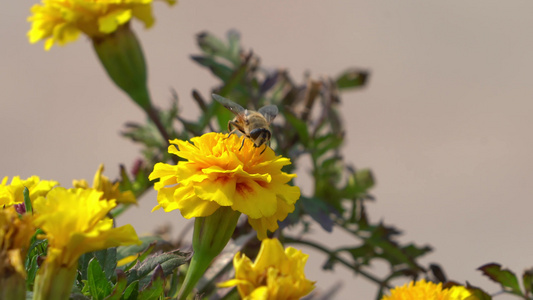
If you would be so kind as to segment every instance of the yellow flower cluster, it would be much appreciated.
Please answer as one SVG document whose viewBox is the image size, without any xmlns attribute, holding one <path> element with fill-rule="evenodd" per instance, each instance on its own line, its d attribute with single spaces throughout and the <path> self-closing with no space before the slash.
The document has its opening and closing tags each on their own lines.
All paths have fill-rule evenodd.
<svg viewBox="0 0 533 300">
<path fill-rule="evenodd" d="M 93 182 L 92 188 L 103 193 L 101 200 L 108 200 L 115 199 L 117 203 L 132 204 L 137 204 L 134 194 L 130 191 L 121 192 L 119 188 L 119 182 L 112 183 L 109 178 L 103 175 L 104 165 L 101 163 L 94 177 Z M 79 188 L 88 189 L 90 188 L 88 182 L 85 180 L 73 180 L 73 188 Z"/>
<path fill-rule="evenodd" d="M 33 219 L 31 215 L 25 214 L 19 218 L 18 214 L 13 206 L 0 209 L 0 281 L 14 271 L 18 273 L 20 276 L 25 277 L 24 260 L 29 244 L 31 238 L 35 232 L 35 228 L 33 224 Z"/>
<path fill-rule="evenodd" d="M 45 232 L 48 240 L 48 255 L 54 257 L 53 253 L 61 253 L 58 257 L 60 265 L 70 267 L 77 263 L 78 258 L 84 253 L 126 244 L 135 244 L 140 242 L 132 226 L 128 225 L 113 229 L 113 220 L 105 216 L 109 211 L 116 206 L 116 200 L 101 201 L 102 192 L 91 189 L 67 189 L 59 187 L 50 191 L 46 197 L 40 197 L 33 202 L 36 217 L 35 224 Z"/>
<path fill-rule="evenodd" d="M 427 300 L 475 300 L 478 298 L 473 298 L 472 294 L 463 286 L 454 286 L 448 289 L 442 289 L 442 283 L 436 284 L 432 282 L 428 282 L 424 280 L 422 280 L 415 282 L 411 281 L 410 283 L 403 286 L 392 289 L 390 296 L 384 296 L 381 300 L 418 300 L 422 299 Z"/>
<path fill-rule="evenodd" d="M 304 273 L 304 269 L 308 256 L 295 248 L 289 247 L 284 250 L 282 244 L 276 239 L 263 239 L 259 253 L 254 264 L 248 257 L 238 252 L 234 258 L 235 278 L 218 285 L 221 287 L 229 287 L 236 286 L 241 297 L 245 300 L 261 299 L 292 300 L 298 299 L 310 293 L 314 288 L 314 282 L 307 279 Z"/>
<path fill-rule="evenodd" d="M 154 170 L 149 176 L 149 180 L 160 179 L 154 186 L 158 193 L 158 204 L 153 210 L 163 208 L 166 212 L 178 209 L 185 218 L 204 217 L 211 215 L 221 207 L 227 207 L 247 215 L 249 223 L 257 232 L 259 240 L 267 237 L 267 230 L 274 231 L 278 228 L 278 221 L 285 219 L 290 212 L 294 211 L 294 205 L 300 196 L 300 189 L 287 183 L 297 175 L 281 172 L 282 167 L 290 164 L 290 160 L 280 156 L 276 156 L 273 150 L 269 148 L 261 155 L 262 149 L 255 148 L 250 140 L 246 140 L 241 150 L 241 140 L 235 135 L 228 137 L 224 134 L 218 133 L 208 133 L 191 139 L 193 144 L 186 141 L 174 140 L 170 141 L 169 152 L 187 160 L 174 165 L 159 163 L 155 165 Z"/>
<path fill-rule="evenodd" d="M 41 0 L 41 4 L 35 4 L 31 9 L 32 14 L 27 20 L 32 23 L 31 29 L 28 33 L 28 38 L 31 43 L 35 43 L 43 39 L 47 39 L 44 46 L 47 51 L 56 43 L 63 45 L 69 42 L 76 40 L 82 32 L 91 38 L 98 38 L 113 33 L 121 26 L 126 24 L 133 18 L 142 21 L 147 28 L 153 25 L 154 19 L 152 12 L 152 0 Z M 174 4 L 177 0 L 163 0 L 170 4 Z"/>
<path fill-rule="evenodd" d="M 35 282 L 34 299 L 62 299 L 70 294 L 71 284 L 75 279 L 79 256 L 85 253 L 122 245 L 139 244 L 140 242 L 131 224 L 113 229 L 113 220 L 106 215 L 116 206 L 116 199 L 108 199 L 102 201 L 105 193 L 92 188 L 83 188 L 67 189 L 55 186 L 59 184 L 54 181 L 41 181 L 36 175 L 24 180 L 14 177 L 10 185 L 5 177 L 0 184 L 0 200 L 2 204 L 0 208 L 0 286 L 6 286 L 10 288 L 0 290 L 0 298 L 19 298 L 19 294 L 25 295 L 25 276 L 24 261 L 31 237 L 35 234 L 37 228 L 42 229 L 45 234 L 37 237 L 48 240 L 47 256 L 40 268 Z M 102 176 L 103 166 L 101 166 L 95 177 L 95 187 L 108 192 L 109 197 L 121 194 L 114 190 L 108 179 Z M 24 203 L 23 191 L 27 186 L 33 209 L 33 215 L 29 213 L 20 213 L 13 204 Z"/>
<path fill-rule="evenodd" d="M 24 202 L 23 193 L 24 188 L 27 187 L 29 191 L 30 200 L 34 201 L 37 197 L 45 195 L 54 187 L 58 185 L 58 182 L 54 181 L 42 180 L 37 176 L 32 176 L 22 181 L 19 176 L 13 177 L 10 184 L 7 184 L 8 178 L 9 177 L 5 176 L 0 184 L 0 207 L 4 207 L 10 206 L 15 204 L 19 204 Z"/>
</svg>

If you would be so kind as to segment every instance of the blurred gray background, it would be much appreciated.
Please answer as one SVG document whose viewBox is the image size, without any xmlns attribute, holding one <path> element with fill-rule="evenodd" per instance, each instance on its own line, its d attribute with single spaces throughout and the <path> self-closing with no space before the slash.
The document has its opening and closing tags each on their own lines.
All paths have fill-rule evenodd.
<svg viewBox="0 0 533 300">
<path fill-rule="evenodd" d="M 200 113 L 191 100 L 190 92 L 195 87 L 205 95 L 217 81 L 205 70 L 192 63 L 189 56 L 199 52 L 194 41 L 194 35 L 205 29 L 223 37 L 229 29 L 239 29 L 245 47 L 260 55 L 264 66 L 287 68 L 295 79 L 301 79 L 306 70 L 314 77 L 338 74 L 347 67 L 360 67 L 372 71 L 368 88 L 344 94 L 343 112 L 348 131 L 344 150 L 350 162 L 360 168 L 371 167 L 378 181 L 373 193 L 378 201 L 368 206 L 371 220 L 383 220 L 405 231 L 400 241 L 432 245 L 436 250 L 421 261 L 441 263 L 450 279 L 484 287 L 491 293 L 499 289 L 475 269 L 483 264 L 495 261 L 519 273 L 533 262 L 531 247 L 533 176 L 532 134 L 533 90 L 531 82 L 533 63 L 533 1 L 327 1 L 310 0 L 286 1 L 228 1 L 183 0 L 170 10 L 164 2 L 153 5 L 157 21 L 152 29 L 144 30 L 137 22 L 134 27 L 143 45 L 149 66 L 149 82 L 154 101 L 160 107 L 168 107 L 171 87 L 177 90 L 181 100 L 179 107 L 193 118 Z M 84 36 L 74 43 L 45 52 L 42 44 L 30 45 L 27 40 L 29 8 L 38 0 L 20 0 L 0 2 L 0 92 L 0 122 L 1 134 L 0 176 L 37 176 L 57 180 L 70 187 L 72 179 L 92 178 L 99 164 L 105 162 L 107 177 L 116 178 L 119 162 L 130 166 L 139 155 L 137 146 L 119 136 L 125 122 L 145 120 L 141 111 L 109 81 L 94 54 L 90 43 Z M 344 284 L 336 299 L 373 299 L 377 287 L 339 266 L 333 274 L 320 271 L 325 256 L 304 250 L 311 254 L 306 271 L 322 290 L 340 281 Z M 132 223 L 140 234 L 148 232 L 158 225 L 171 221 L 176 236 L 185 222 L 179 213 L 149 212 L 155 204 L 155 193 L 151 193 L 119 220 L 119 224 Z M 318 226 L 314 228 L 316 240 L 338 245 L 355 243 L 338 231 L 326 235 Z"/>
</svg>

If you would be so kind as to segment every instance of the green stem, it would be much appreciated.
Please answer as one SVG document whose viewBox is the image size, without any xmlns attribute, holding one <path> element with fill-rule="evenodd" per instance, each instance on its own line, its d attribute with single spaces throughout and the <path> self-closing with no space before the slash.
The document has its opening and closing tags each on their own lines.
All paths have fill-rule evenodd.
<svg viewBox="0 0 533 300">
<path fill-rule="evenodd" d="M 190 263 L 189 268 L 179 294 L 178 299 L 182 300 L 186 299 L 203 275 L 208 268 L 214 258 L 208 259 L 203 255 L 198 255 L 195 253 L 192 258 Z"/>
<path fill-rule="evenodd" d="M 284 237 L 284 242 L 298 244 L 306 245 L 312 247 L 321 251 L 328 255 L 328 257 L 331 257 L 355 272 L 360 274 L 377 284 L 384 287 L 384 282 L 378 278 L 371 274 L 365 271 L 361 270 L 359 266 L 355 264 L 351 264 L 342 258 L 338 256 L 335 252 L 330 250 L 319 244 L 311 241 L 294 239 L 289 237 Z M 386 287 L 390 288 L 387 284 Z"/>
<path fill-rule="evenodd" d="M 229 207 L 221 207 L 211 215 L 206 217 L 199 217 L 195 218 L 193 237 L 193 249 L 194 253 L 192 258 L 183 284 L 178 297 L 179 300 L 185 300 L 205 273 L 207 269 L 216 256 L 218 256 L 224 248 L 233 234 L 241 212 L 234 211 Z"/>
</svg>

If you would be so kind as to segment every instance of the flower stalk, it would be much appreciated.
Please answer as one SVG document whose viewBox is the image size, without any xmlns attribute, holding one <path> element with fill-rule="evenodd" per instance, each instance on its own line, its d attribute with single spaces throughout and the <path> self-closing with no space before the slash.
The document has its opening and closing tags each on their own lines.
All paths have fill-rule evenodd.
<svg viewBox="0 0 533 300">
<path fill-rule="evenodd" d="M 234 231 L 241 213 L 233 210 L 228 207 L 220 207 L 216 212 L 209 216 L 205 217 L 199 217 L 195 218 L 193 238 L 193 249 L 194 253 L 191 260 L 185 279 L 180 291 L 178 299 L 183 300 L 189 295 L 216 256 L 220 254 L 228 242 Z"/>
<path fill-rule="evenodd" d="M 152 105 L 149 90 L 147 84 L 147 70 L 144 56 L 141 45 L 135 34 L 130 28 L 129 23 L 127 23 L 118 28 L 115 32 L 104 36 L 92 37 L 94 49 L 105 70 L 114 83 L 121 89 L 128 94 L 131 99 L 140 106 L 154 123 L 167 143 L 170 138 L 168 133 L 161 122 L 156 110 Z"/>
<path fill-rule="evenodd" d="M 70 267 L 57 265 L 55 262 L 46 262 L 40 269 L 42 270 L 37 275 L 35 279 L 34 292 L 33 300 L 60 300 L 69 299 L 74 281 L 75 281 L 77 273 L 77 263 Z"/>
</svg>

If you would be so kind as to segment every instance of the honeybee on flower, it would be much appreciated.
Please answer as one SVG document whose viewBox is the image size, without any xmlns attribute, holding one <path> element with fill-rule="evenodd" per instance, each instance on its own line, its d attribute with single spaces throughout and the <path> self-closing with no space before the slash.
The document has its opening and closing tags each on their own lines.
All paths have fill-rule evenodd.
<svg viewBox="0 0 533 300">
<path fill-rule="evenodd" d="M 270 141 L 272 134 L 269 128 L 270 124 L 274 120 L 278 113 L 278 108 L 274 105 L 268 105 L 261 108 L 257 111 L 249 110 L 244 108 L 240 105 L 228 99 L 212 93 L 212 97 L 235 115 L 234 119 L 228 122 L 228 130 L 230 131 L 229 136 L 237 131 L 241 132 L 245 137 L 251 140 L 256 148 L 261 147 L 264 143 L 265 147 L 260 154 L 261 154 L 266 150 L 267 144 L 270 145 Z M 243 139 L 240 150 L 243 147 L 245 139 Z"/>
</svg>

